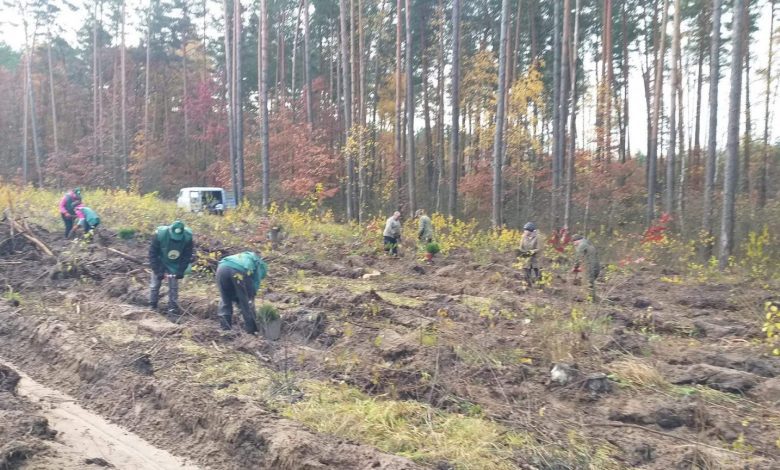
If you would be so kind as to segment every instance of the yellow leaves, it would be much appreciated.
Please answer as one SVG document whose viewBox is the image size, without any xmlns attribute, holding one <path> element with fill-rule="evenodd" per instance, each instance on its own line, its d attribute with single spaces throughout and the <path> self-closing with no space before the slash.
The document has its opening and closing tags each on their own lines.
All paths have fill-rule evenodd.
<svg viewBox="0 0 780 470">
<path fill-rule="evenodd" d="M 461 83 L 461 106 L 466 107 L 470 105 L 477 106 L 477 109 L 491 109 L 495 108 L 495 91 L 497 88 L 497 61 L 493 51 L 483 50 L 464 60 L 463 69 L 464 73 Z M 489 122 L 490 118 L 484 121 Z"/>
<path fill-rule="evenodd" d="M 775 356 L 780 356 L 780 347 L 776 347 L 780 341 L 780 313 L 777 304 L 771 301 L 767 301 L 764 308 L 765 312 L 765 320 L 762 327 L 762 331 L 766 333 L 766 341 L 769 346 L 773 348 L 771 353 Z"/>
<path fill-rule="evenodd" d="M 769 255 L 769 249 L 775 241 L 770 235 L 768 227 L 766 224 L 760 233 L 752 231 L 748 234 L 748 239 L 745 244 L 745 255 L 740 261 L 740 265 L 747 269 L 750 276 L 755 279 L 765 279 L 770 274 L 773 263 Z"/>
</svg>

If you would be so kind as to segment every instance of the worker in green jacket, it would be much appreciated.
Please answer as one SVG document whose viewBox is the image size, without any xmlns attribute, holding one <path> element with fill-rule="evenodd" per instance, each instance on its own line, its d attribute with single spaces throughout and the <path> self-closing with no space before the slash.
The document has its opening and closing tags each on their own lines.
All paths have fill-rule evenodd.
<svg viewBox="0 0 780 470">
<path fill-rule="evenodd" d="M 592 300 L 596 301 L 595 287 L 595 283 L 600 273 L 601 269 L 598 252 L 594 245 L 588 240 L 581 235 L 574 235 L 571 240 L 575 247 L 575 264 L 571 271 L 577 273 L 582 271 L 582 265 L 584 264 L 586 277 L 588 281 Z"/>
<path fill-rule="evenodd" d="M 430 217 L 426 215 L 426 211 L 423 209 L 418 209 L 415 214 L 419 221 L 418 226 L 418 240 L 424 244 L 427 244 L 433 242 L 433 226 Z"/>
<path fill-rule="evenodd" d="M 159 293 L 163 279 L 167 279 L 168 285 L 168 314 L 178 314 L 180 310 L 178 300 L 178 280 L 183 278 L 192 259 L 193 253 L 193 236 L 191 230 L 181 221 L 177 220 L 169 226 L 162 226 L 158 227 L 153 237 L 149 252 L 149 259 L 152 270 L 150 300 L 150 306 L 155 309 L 158 307 Z"/>
<path fill-rule="evenodd" d="M 247 333 L 255 335 L 258 331 L 254 304 L 254 300 L 259 290 L 261 281 L 265 278 L 268 269 L 266 263 L 256 254 L 250 251 L 246 251 L 241 253 L 225 257 L 219 262 L 216 274 L 216 279 L 220 292 L 219 316 L 221 328 L 225 330 L 232 330 L 233 302 L 238 303 L 244 322 L 244 328 Z"/>
<path fill-rule="evenodd" d="M 73 228 L 70 235 L 71 236 L 79 230 L 83 230 L 84 234 L 89 234 L 91 231 L 99 226 L 101 222 L 99 215 L 92 209 L 82 204 L 75 207 L 76 223 Z"/>
</svg>

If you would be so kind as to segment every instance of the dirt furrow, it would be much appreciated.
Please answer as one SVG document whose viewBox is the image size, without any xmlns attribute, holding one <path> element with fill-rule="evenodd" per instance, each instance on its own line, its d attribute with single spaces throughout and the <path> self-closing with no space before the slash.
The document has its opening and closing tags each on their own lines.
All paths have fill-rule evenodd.
<svg viewBox="0 0 780 470">
<path fill-rule="evenodd" d="M 313 433 L 252 403 L 231 398 L 215 399 L 211 390 L 194 388 L 185 383 L 157 378 L 139 373 L 133 365 L 132 357 L 102 346 L 87 335 L 73 329 L 69 323 L 44 312 L 0 307 L 0 355 L 12 361 L 38 381 L 62 390 L 76 397 L 87 409 L 127 428 L 155 445 L 191 459 L 204 468 L 234 469 L 253 468 L 301 469 L 346 468 L 412 469 L 417 467 L 405 459 L 384 454 L 372 448 Z"/>
</svg>

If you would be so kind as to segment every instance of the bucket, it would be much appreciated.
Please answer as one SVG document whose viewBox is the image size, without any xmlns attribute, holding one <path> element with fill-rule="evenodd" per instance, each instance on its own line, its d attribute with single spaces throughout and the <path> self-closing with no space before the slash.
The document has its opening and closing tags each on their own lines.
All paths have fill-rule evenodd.
<svg viewBox="0 0 780 470">
<path fill-rule="evenodd" d="M 262 332 L 263 330 L 263 335 L 266 339 L 274 341 L 279 339 L 281 335 L 282 320 L 280 318 L 273 320 L 267 322 L 261 322 Z"/>
</svg>

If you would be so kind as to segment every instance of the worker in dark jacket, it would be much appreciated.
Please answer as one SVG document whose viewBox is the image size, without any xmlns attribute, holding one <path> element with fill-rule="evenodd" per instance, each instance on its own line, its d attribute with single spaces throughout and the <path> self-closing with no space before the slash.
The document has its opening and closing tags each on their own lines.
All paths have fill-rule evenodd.
<svg viewBox="0 0 780 470">
<path fill-rule="evenodd" d="M 219 262 L 216 274 L 216 278 L 220 293 L 219 317 L 221 328 L 225 330 L 232 330 L 233 302 L 237 302 L 244 321 L 244 328 L 247 333 L 254 334 L 258 332 L 254 302 L 262 280 L 267 275 L 267 265 L 258 255 L 251 251 L 248 251 L 225 257 Z"/>
<path fill-rule="evenodd" d="M 149 250 L 149 259 L 152 270 L 150 300 L 150 306 L 155 309 L 158 307 L 159 293 L 163 279 L 168 279 L 168 314 L 179 314 L 178 293 L 178 280 L 183 278 L 192 259 L 193 253 L 193 236 L 191 231 L 182 221 L 175 221 L 169 226 L 161 226 L 157 228 Z"/>
<path fill-rule="evenodd" d="M 81 202 L 81 189 L 77 187 L 66 192 L 61 199 L 59 205 L 59 211 L 65 227 L 64 238 L 68 238 L 73 227 L 77 215 L 75 209 Z"/>
</svg>

